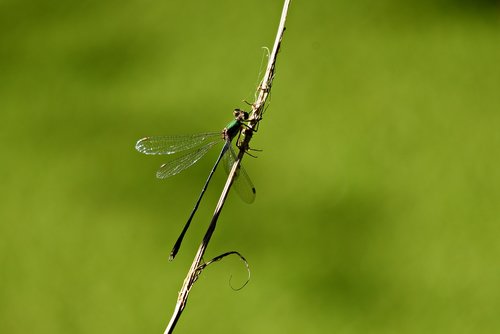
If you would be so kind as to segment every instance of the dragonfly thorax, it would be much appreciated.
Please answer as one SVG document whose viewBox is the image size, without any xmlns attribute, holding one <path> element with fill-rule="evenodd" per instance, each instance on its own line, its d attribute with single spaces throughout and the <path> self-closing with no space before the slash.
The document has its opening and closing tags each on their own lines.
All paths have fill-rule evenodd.
<svg viewBox="0 0 500 334">
<path fill-rule="evenodd" d="M 222 131 L 222 139 L 227 140 L 225 141 L 230 141 L 239 133 L 241 126 L 242 123 L 238 120 L 234 119 L 236 120 L 231 121 Z"/>
<path fill-rule="evenodd" d="M 233 113 L 235 117 L 236 118 L 226 125 L 222 132 L 222 137 L 224 140 L 228 140 L 230 141 L 239 133 L 241 128 L 244 121 L 248 120 L 249 115 L 248 112 L 239 109 L 235 109 Z"/>
</svg>

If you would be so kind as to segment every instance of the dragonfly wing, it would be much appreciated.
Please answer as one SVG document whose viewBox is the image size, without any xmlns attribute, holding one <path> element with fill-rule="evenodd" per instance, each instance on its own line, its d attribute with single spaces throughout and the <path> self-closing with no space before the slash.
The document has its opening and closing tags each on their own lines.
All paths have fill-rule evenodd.
<svg viewBox="0 0 500 334">
<path fill-rule="evenodd" d="M 146 137 L 141 139 L 137 142 L 135 147 L 137 151 L 146 154 L 154 155 L 155 154 L 171 154 L 195 148 L 201 146 L 209 145 L 211 143 L 216 143 L 221 141 L 221 132 L 210 132 L 208 133 L 180 136 L 160 136 Z"/>
<path fill-rule="evenodd" d="M 255 200 L 256 192 L 255 188 L 244 168 L 240 164 L 240 167 L 236 174 L 233 184 L 233 186 L 240 197 L 243 201 L 247 203 L 251 203 Z M 224 163 L 223 163 L 226 173 L 229 174 L 236 159 L 236 155 L 231 145 L 228 151 L 223 157 Z"/>
<path fill-rule="evenodd" d="M 179 157 L 164 164 L 160 167 L 156 174 L 157 178 L 163 179 L 175 175 L 188 168 L 194 164 L 200 159 L 216 144 L 222 142 L 219 140 L 208 143 L 197 149 L 180 156 Z"/>
</svg>

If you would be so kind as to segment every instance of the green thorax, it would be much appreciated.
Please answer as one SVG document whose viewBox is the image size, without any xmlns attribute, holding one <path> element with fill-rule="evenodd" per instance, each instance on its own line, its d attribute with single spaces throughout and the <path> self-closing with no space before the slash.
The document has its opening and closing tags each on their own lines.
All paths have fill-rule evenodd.
<svg viewBox="0 0 500 334">
<path fill-rule="evenodd" d="M 233 112 L 235 118 L 229 123 L 227 125 L 223 130 L 222 133 L 223 139 L 231 141 L 240 132 L 241 128 L 245 121 L 249 120 L 249 113 L 239 109 L 235 109 Z"/>
<path fill-rule="evenodd" d="M 223 133 L 224 139 L 228 140 L 232 140 L 239 132 L 241 127 L 242 122 L 236 119 L 233 120 L 227 124 L 223 131 Z"/>
</svg>

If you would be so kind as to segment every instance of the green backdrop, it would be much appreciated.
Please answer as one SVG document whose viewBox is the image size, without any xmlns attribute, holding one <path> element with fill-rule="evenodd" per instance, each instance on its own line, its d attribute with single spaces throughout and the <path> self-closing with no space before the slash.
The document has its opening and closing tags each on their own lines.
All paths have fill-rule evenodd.
<svg viewBox="0 0 500 334">
<path fill-rule="evenodd" d="M 194 287 L 176 333 L 492 333 L 500 331 L 499 153 L 500 137 L 500 7 L 496 1 L 305 1 L 293 0 L 277 68 L 271 103 L 251 144 L 261 150 L 257 159 L 245 157 L 244 164 L 258 191 L 255 203 L 249 206 L 232 194 L 225 206 L 206 257 L 236 249 L 248 259 L 252 270 L 251 282 L 237 293 L 229 287 L 245 281 L 246 270 L 235 257 L 208 268 Z M 173 309 L 182 282 L 213 211 L 226 175 L 217 172 L 175 262 L 167 262 L 169 251 L 188 216 L 217 153 L 213 152 L 192 168 L 169 180 L 155 180 L 155 170 L 168 158 L 144 156 L 134 150 L 136 140 L 147 135 L 181 134 L 220 130 L 232 117 L 231 110 L 254 98 L 265 46 L 272 47 L 282 5 L 282 1 L 38 1 L 2 0 L 0 4 L 0 333 L 162 333 Z"/>
</svg>

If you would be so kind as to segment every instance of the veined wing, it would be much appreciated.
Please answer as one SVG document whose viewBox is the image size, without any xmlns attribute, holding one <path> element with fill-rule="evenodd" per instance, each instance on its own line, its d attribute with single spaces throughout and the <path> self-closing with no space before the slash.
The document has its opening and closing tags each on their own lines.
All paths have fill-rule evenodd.
<svg viewBox="0 0 500 334">
<path fill-rule="evenodd" d="M 209 145 L 212 143 L 220 142 L 222 137 L 220 132 L 210 132 L 208 133 L 204 133 L 191 135 L 175 136 L 160 136 L 146 137 L 141 139 L 137 142 L 135 147 L 137 151 L 146 154 L 171 154 L 195 148 L 199 146 Z"/>
<path fill-rule="evenodd" d="M 236 171 L 235 180 L 234 178 L 233 186 L 240 197 L 243 201 L 247 203 L 251 203 L 255 200 L 256 192 L 255 188 L 253 184 L 245 170 L 241 164 L 240 165 L 239 170 Z M 225 170 L 227 174 L 229 174 L 237 157 L 231 145 L 228 151 L 223 157 Z"/>
<path fill-rule="evenodd" d="M 188 168 L 194 164 L 200 159 L 215 145 L 223 142 L 220 138 L 216 141 L 206 142 L 205 145 L 195 150 L 187 152 L 187 153 L 180 156 L 179 157 L 164 164 L 160 167 L 156 174 L 157 178 L 163 179 L 175 175 Z"/>
</svg>

